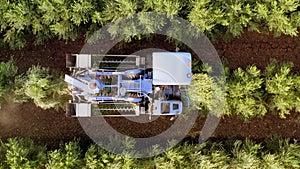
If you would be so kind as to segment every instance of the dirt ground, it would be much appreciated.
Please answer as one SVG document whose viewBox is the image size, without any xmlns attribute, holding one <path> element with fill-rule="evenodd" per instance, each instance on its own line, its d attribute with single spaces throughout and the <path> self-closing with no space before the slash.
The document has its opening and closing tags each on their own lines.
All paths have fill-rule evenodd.
<svg viewBox="0 0 300 169">
<path fill-rule="evenodd" d="M 4 101 L 0 114 L 0 138 L 4 140 L 11 137 L 28 137 L 40 142 L 53 146 L 57 146 L 61 142 L 71 140 L 75 137 L 90 143 L 90 140 L 76 118 L 66 118 L 63 111 L 45 110 L 36 107 L 33 103 L 17 104 Z M 220 56 L 226 59 L 232 69 L 239 67 L 245 68 L 249 65 L 255 64 L 260 68 L 264 68 L 270 60 L 270 58 L 274 58 L 281 62 L 292 61 L 295 65 L 295 71 L 300 71 L 300 36 L 294 37 L 282 36 L 278 38 L 251 32 L 245 32 L 241 37 L 235 38 L 228 42 L 220 41 L 214 44 Z M 300 114 L 294 113 L 285 119 L 281 119 L 272 113 L 268 113 L 264 118 L 255 118 L 246 123 L 234 116 L 227 117 L 223 117 L 220 122 L 212 137 L 217 138 L 231 137 L 242 138 L 249 137 L 258 140 L 263 139 L 272 134 L 279 134 L 285 137 L 300 139 Z M 27 47 L 23 49 L 13 51 L 7 48 L 1 48 L 0 61 L 7 61 L 12 55 L 19 69 L 19 73 L 25 73 L 27 69 L 33 65 L 40 65 L 64 73 L 68 71 L 65 68 L 65 53 L 79 53 L 84 43 L 84 36 L 82 35 L 74 42 L 70 42 L 66 43 L 60 40 L 52 40 L 42 45 L 32 45 L 32 40 L 29 41 Z M 115 129 L 122 133 L 137 137 L 148 137 L 159 133 L 167 129 L 173 123 L 162 118 L 159 118 L 151 123 L 142 125 L 128 120 L 124 118 L 107 118 L 106 121 Z M 129 54 L 145 48 L 157 48 L 172 51 L 176 48 L 175 44 L 171 44 L 164 41 L 164 37 L 158 37 L 153 40 L 146 42 L 134 42 L 121 48 L 117 47 L 111 50 L 110 53 L 121 54 Z M 199 134 L 206 119 L 199 117 L 188 135 L 193 138 Z"/>
</svg>

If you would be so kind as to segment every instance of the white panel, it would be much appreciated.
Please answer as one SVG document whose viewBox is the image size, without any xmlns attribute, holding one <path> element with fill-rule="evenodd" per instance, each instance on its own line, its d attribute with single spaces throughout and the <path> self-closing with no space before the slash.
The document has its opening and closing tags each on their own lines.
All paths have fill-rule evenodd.
<svg viewBox="0 0 300 169">
<path fill-rule="evenodd" d="M 190 53 L 182 52 L 153 52 L 153 84 L 156 85 L 189 85 L 191 82 L 191 78 L 188 77 L 188 74 L 191 74 L 191 67 L 189 66 L 191 63 L 191 55 Z"/>
</svg>

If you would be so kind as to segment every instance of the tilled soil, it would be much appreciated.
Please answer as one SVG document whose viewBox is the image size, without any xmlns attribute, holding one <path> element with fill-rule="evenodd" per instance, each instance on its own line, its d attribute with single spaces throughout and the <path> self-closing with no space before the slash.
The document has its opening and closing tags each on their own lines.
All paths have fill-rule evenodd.
<svg viewBox="0 0 300 169">
<path fill-rule="evenodd" d="M 42 143 L 55 147 L 60 143 L 75 138 L 79 138 L 87 142 L 91 141 L 76 118 L 66 118 L 63 111 L 45 110 L 36 107 L 33 103 L 15 104 L 8 101 L 3 101 L 0 113 L 0 138 L 4 140 L 11 137 L 28 137 Z M 300 36 L 296 37 L 282 36 L 277 38 L 252 32 L 245 32 L 241 37 L 235 38 L 228 42 L 220 41 L 214 44 L 220 56 L 224 58 L 228 61 L 230 68 L 234 69 L 238 67 L 244 68 L 254 64 L 263 69 L 269 62 L 272 57 L 281 62 L 292 61 L 295 65 L 295 71 L 300 70 Z M 278 134 L 284 137 L 295 138 L 300 139 L 300 115 L 294 112 L 285 119 L 280 119 L 276 114 L 268 113 L 264 118 L 253 118 L 250 122 L 245 122 L 234 116 L 221 118 L 219 125 L 212 135 L 213 138 L 220 138 L 229 137 L 242 138 L 249 137 L 253 139 L 260 140 L 265 138 L 272 134 Z M 33 39 L 29 41 L 27 47 L 23 49 L 13 51 L 7 48 L 1 48 L 1 54 L 0 61 L 7 61 L 12 55 L 19 69 L 19 73 L 25 73 L 27 69 L 33 65 L 40 65 L 63 73 L 67 72 L 65 65 L 65 53 L 79 53 L 84 43 L 84 36 L 80 35 L 76 41 L 66 43 L 60 40 L 51 40 L 42 45 L 36 46 L 32 44 Z M 141 137 L 145 138 L 156 135 L 168 129 L 174 122 L 165 117 L 161 117 L 150 123 L 140 124 L 129 120 L 125 118 L 107 118 L 105 119 L 108 124 L 121 133 L 135 137 Z M 175 44 L 165 42 L 163 37 L 157 37 L 150 41 L 138 42 L 133 42 L 124 46 L 117 46 L 110 51 L 110 53 L 119 54 L 130 54 L 146 48 L 158 48 L 170 51 L 174 51 L 176 47 Z M 201 132 L 202 127 L 205 121 L 205 117 L 198 117 L 191 130 L 188 135 L 193 138 L 197 137 Z M 111 133 L 103 133 L 103 135 L 108 135 Z"/>
<path fill-rule="evenodd" d="M 283 35 L 279 37 L 275 37 L 272 35 L 264 35 L 254 32 L 250 32 L 246 31 L 242 36 L 233 39 L 228 43 L 221 41 L 215 44 L 215 46 L 218 52 L 219 56 L 226 58 L 231 68 L 235 69 L 239 67 L 245 68 L 249 65 L 256 65 L 257 67 L 262 69 L 265 68 L 271 59 L 275 59 L 280 62 L 293 62 L 295 67 L 295 71 L 300 71 L 300 45 L 299 47 L 300 40 L 300 36 L 294 37 L 287 36 Z"/>
</svg>

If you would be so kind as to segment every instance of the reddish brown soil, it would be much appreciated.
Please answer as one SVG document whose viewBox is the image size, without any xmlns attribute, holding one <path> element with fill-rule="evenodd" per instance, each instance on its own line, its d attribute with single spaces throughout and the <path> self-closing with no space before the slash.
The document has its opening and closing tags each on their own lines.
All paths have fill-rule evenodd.
<svg viewBox="0 0 300 169">
<path fill-rule="evenodd" d="M 63 111 L 45 110 L 38 108 L 32 103 L 20 104 L 16 104 L 9 102 L 3 102 L 3 106 L 0 112 L 0 138 L 5 139 L 12 137 L 29 137 L 37 141 L 49 144 L 55 146 L 62 141 L 70 140 L 77 137 L 89 142 L 89 138 L 84 132 L 76 118 L 66 118 Z M 296 71 L 300 69 L 300 37 L 293 37 L 283 36 L 276 38 L 251 32 L 245 32 L 241 37 L 232 39 L 229 43 L 221 42 L 214 44 L 220 56 L 226 58 L 231 68 L 244 67 L 255 63 L 259 68 L 264 68 L 272 57 L 281 62 L 286 61 L 290 61 L 294 62 Z M 270 135 L 275 133 L 287 137 L 300 139 L 300 114 L 294 113 L 285 119 L 281 119 L 274 114 L 268 113 L 263 119 L 255 118 L 247 123 L 233 116 L 222 118 L 219 125 L 212 136 L 216 138 L 231 137 L 236 137 L 241 138 L 250 137 L 254 139 L 263 139 Z M 8 60 L 12 55 L 19 68 L 20 73 L 24 73 L 30 67 L 37 64 L 63 73 L 66 72 L 65 65 L 65 53 L 79 53 L 84 43 L 84 37 L 80 36 L 76 42 L 68 42 L 67 44 L 63 41 L 57 40 L 53 40 L 38 46 L 31 45 L 31 41 L 24 49 L 13 51 L 6 48 L 1 48 L 1 52 L 0 61 Z M 160 118 L 150 124 L 141 125 L 137 123 L 131 122 L 124 118 L 107 118 L 107 122 L 120 132 L 136 137 L 148 137 L 160 133 L 169 127 L 173 123 L 163 118 Z M 159 48 L 171 51 L 175 50 L 175 45 L 164 42 L 162 37 L 158 38 L 149 42 L 132 43 L 122 48 L 117 47 L 110 51 L 110 53 L 123 54 L 129 54 L 144 48 Z M 189 136 L 193 137 L 199 134 L 206 118 L 199 118 L 190 132 Z"/>
<path fill-rule="evenodd" d="M 254 64 L 263 69 L 269 62 L 271 58 L 273 58 L 280 62 L 293 62 L 295 65 L 295 70 L 300 70 L 300 45 L 299 47 L 300 40 L 300 36 L 295 37 L 285 36 L 275 37 L 271 35 L 268 36 L 253 32 L 248 32 L 246 31 L 243 35 L 237 38 L 232 39 L 229 43 L 223 41 L 215 44 L 216 49 L 217 49 L 219 56 L 226 58 L 228 62 L 230 67 L 233 69 L 240 67 L 244 68 L 248 66 Z"/>
<path fill-rule="evenodd" d="M 29 68 L 33 65 L 40 65 L 44 67 L 48 67 L 53 70 L 64 72 L 66 71 L 65 66 L 65 53 L 79 53 L 84 43 L 84 36 L 79 36 L 76 41 L 72 42 L 65 43 L 64 41 L 58 40 L 52 40 L 42 45 L 37 46 L 33 44 L 34 39 L 28 40 L 27 47 L 19 50 L 11 50 L 8 48 L 1 48 L 0 61 L 8 60 L 12 57 L 16 63 L 19 68 L 20 73 L 24 73 Z"/>
</svg>

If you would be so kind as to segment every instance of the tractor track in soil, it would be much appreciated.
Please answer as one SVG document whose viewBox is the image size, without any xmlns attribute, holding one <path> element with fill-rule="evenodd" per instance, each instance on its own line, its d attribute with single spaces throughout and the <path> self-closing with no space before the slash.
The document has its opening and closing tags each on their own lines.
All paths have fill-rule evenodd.
<svg viewBox="0 0 300 169">
<path fill-rule="evenodd" d="M 45 110 L 36 107 L 33 103 L 15 104 L 8 101 L 4 101 L 0 114 L 0 138 L 4 140 L 11 137 L 26 137 L 31 138 L 38 142 L 47 144 L 51 147 L 57 147 L 59 143 L 77 138 L 79 138 L 86 143 L 91 141 L 76 118 L 66 118 L 63 111 Z M 231 69 L 239 67 L 245 68 L 249 65 L 255 64 L 262 69 L 268 64 L 271 58 L 274 58 L 280 62 L 292 61 L 295 66 L 295 71 L 300 71 L 300 36 L 296 37 L 283 36 L 275 38 L 271 35 L 263 35 L 256 33 L 246 31 L 241 37 L 235 38 L 228 42 L 220 41 L 214 44 L 220 56 L 227 60 Z M 227 137 L 234 138 L 241 138 L 249 137 L 256 140 L 262 140 L 272 134 L 278 134 L 284 137 L 300 139 L 300 115 L 294 112 L 285 119 L 281 119 L 276 115 L 269 112 L 264 118 L 254 118 L 248 122 L 243 121 L 234 116 L 227 117 L 223 117 L 214 133 L 212 135 L 213 138 L 223 138 Z M 84 43 L 84 36 L 80 35 L 76 41 L 66 43 L 60 40 L 52 40 L 37 46 L 33 45 L 33 39 L 29 40 L 26 48 L 19 50 L 11 50 L 7 48 L 1 48 L 0 61 L 7 61 L 13 56 L 14 60 L 19 68 L 19 73 L 25 73 L 27 69 L 33 65 L 40 65 L 62 73 L 68 72 L 65 66 L 65 53 L 79 53 Z M 147 137 L 155 135 L 167 129 L 173 123 L 163 118 L 159 118 L 151 123 L 142 125 L 137 123 L 131 122 L 124 118 L 106 118 L 107 123 L 120 132 L 135 137 Z M 157 37 L 150 41 L 144 42 L 134 42 L 127 45 L 122 49 L 117 47 L 113 48 L 109 53 L 120 54 L 130 54 L 145 48 L 158 48 L 170 51 L 174 51 L 176 45 L 164 42 L 163 37 Z M 199 117 L 188 135 L 192 138 L 198 136 L 206 119 Z"/>
</svg>

